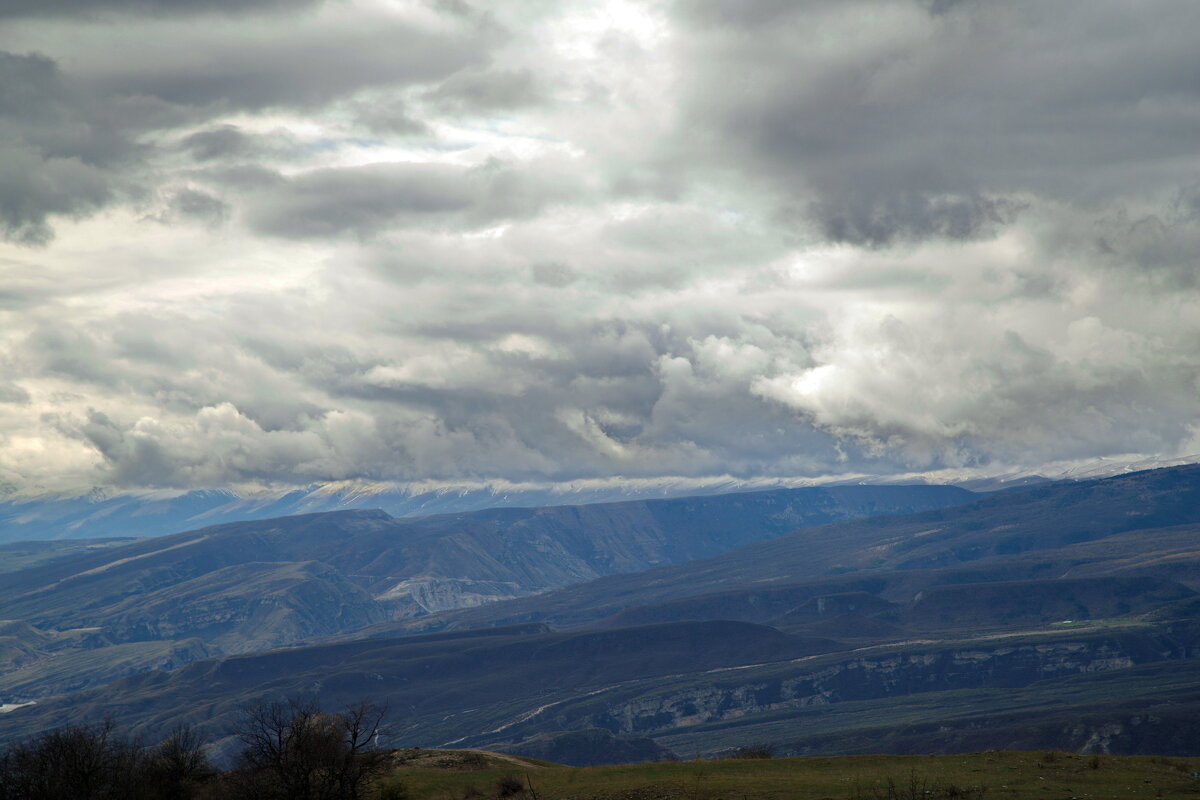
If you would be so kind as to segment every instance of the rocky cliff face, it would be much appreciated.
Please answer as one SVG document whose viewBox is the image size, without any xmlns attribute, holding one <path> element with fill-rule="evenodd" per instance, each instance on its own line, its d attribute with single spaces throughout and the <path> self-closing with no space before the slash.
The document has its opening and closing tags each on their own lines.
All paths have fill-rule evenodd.
<svg viewBox="0 0 1200 800">
<path fill-rule="evenodd" d="M 415 617 L 452 609 L 474 607 L 485 604 L 510 599 L 528 594 L 530 589 L 512 582 L 492 581 L 483 581 L 425 576 L 417 576 L 397 583 L 386 591 L 375 596 L 375 600 L 384 606 L 396 618 Z"/>
<path fill-rule="evenodd" d="M 1150 661 L 1170 656 L 1169 649 L 1128 648 L 1115 641 L 1103 640 L 932 650 L 911 650 L 844 660 L 767 679 L 737 681 L 738 671 L 729 671 L 729 680 L 715 680 L 708 685 L 641 697 L 612 704 L 578 721 L 579 726 L 600 727 L 622 734 L 645 733 L 739 718 L 750 714 L 808 707 L 838 702 L 876 699 L 923 692 L 986 687 L 1021 687 L 1038 680 L 1074 674 L 1119 670 L 1133 666 L 1140 657 Z"/>
<path fill-rule="evenodd" d="M 307 638 L 360 628 L 387 619 L 387 613 L 368 593 L 332 568 L 315 562 L 297 563 L 254 563 L 222 569 L 195 580 L 142 596 L 135 596 L 97 619 L 112 642 L 175 640 L 191 637 L 201 637 L 214 652 L 234 654 L 288 645 Z"/>
</svg>

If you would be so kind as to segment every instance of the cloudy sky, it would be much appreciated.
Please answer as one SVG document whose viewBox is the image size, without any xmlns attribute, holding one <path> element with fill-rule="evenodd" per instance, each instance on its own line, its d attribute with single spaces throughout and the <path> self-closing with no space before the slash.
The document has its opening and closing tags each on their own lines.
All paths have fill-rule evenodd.
<svg viewBox="0 0 1200 800">
<path fill-rule="evenodd" d="M 326 481 L 529 481 L 1029 471 L 1097 458 L 1172 457 L 1200 452 L 1200 17 L 1195 0 L 660 0 L 503 0 L 0 0 L 0 485 L 19 490 L 288 486 Z"/>
</svg>

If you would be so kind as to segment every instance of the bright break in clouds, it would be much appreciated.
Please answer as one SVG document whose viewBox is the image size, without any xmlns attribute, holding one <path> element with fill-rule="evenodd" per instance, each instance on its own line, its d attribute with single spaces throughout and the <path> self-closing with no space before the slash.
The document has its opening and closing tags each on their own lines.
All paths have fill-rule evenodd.
<svg viewBox="0 0 1200 800">
<path fill-rule="evenodd" d="M 1012 0 L 718 0 L 477 3 L 464 0 L 6 0 L 0 13 L 0 482 L 24 493 L 54 489 L 292 485 L 335 480 L 532 481 L 1025 471 L 1095 458 L 1176 457 L 1200 451 L 1200 11 L 1192 0 Z"/>
</svg>

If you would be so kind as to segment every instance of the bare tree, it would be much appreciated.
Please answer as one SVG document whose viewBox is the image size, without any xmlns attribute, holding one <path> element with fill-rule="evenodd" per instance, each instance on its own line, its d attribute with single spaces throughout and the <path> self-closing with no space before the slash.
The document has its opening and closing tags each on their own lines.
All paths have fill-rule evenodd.
<svg viewBox="0 0 1200 800">
<path fill-rule="evenodd" d="M 284 702 L 267 702 L 245 708 L 235 734 L 244 746 L 236 761 L 238 772 L 233 781 L 236 793 L 243 798 L 261 800 L 284 798 L 291 800 L 359 800 L 372 779 L 379 775 L 387 763 L 375 744 L 382 734 L 386 708 L 362 701 L 337 713 L 324 713 L 315 699 L 292 698 Z"/>
<path fill-rule="evenodd" d="M 202 731 L 187 725 L 179 725 L 159 744 L 147 752 L 144 767 L 145 778 L 143 783 L 149 796 L 165 800 L 185 800 L 193 795 L 197 788 L 214 777 L 215 772 L 206 754 L 206 737 Z"/>
<path fill-rule="evenodd" d="M 9 747 L 0 756 L 0 797 L 4 800 L 25 800 L 32 797 L 41 800 L 112 800 L 138 797 L 142 789 L 140 782 L 144 760 L 141 748 L 114 735 L 112 720 L 96 725 L 74 725 L 47 732 Z"/>
</svg>

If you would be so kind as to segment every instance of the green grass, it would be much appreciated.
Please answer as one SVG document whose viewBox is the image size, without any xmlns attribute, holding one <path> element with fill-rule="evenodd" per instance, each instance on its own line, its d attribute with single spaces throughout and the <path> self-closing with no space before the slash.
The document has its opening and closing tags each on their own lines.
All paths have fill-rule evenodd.
<svg viewBox="0 0 1200 800">
<path fill-rule="evenodd" d="M 1099 800 L 1137 798 L 1200 798 L 1200 780 L 1189 775 L 1200 768 L 1200 758 L 1176 758 L 1080 755 L 1054 752 L 991 752 L 965 755 L 923 756 L 859 756 L 795 759 L 697 761 L 581 768 L 566 767 L 460 770 L 399 769 L 385 780 L 385 786 L 402 784 L 412 800 L 460 800 L 498 797 L 499 780 L 510 775 L 533 787 L 539 800 L 772 800 L 910 798 L 1029 798 Z M 527 789 L 513 798 L 531 800 L 535 797 Z"/>
</svg>

